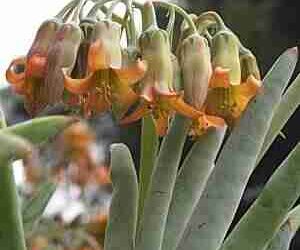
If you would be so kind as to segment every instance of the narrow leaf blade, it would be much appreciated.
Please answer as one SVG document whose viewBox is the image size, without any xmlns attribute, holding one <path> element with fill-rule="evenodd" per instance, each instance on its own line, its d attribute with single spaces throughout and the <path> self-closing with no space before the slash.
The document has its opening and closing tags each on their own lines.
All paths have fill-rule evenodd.
<svg viewBox="0 0 300 250">
<path fill-rule="evenodd" d="M 36 195 L 30 199 L 23 202 L 22 209 L 22 215 L 24 228 L 26 232 L 30 232 L 33 228 L 34 225 L 38 222 L 42 215 L 49 201 L 54 193 L 56 189 L 56 185 L 53 183 L 45 183 L 41 185 L 41 186 L 38 190 Z"/>
<path fill-rule="evenodd" d="M 264 79 L 264 91 L 253 100 L 228 139 L 219 157 L 215 168 L 208 181 L 205 189 L 192 216 L 178 249 L 182 250 L 185 249 L 196 250 L 200 246 L 206 250 L 217 250 L 221 245 L 232 221 L 239 204 L 249 178 L 255 167 L 256 160 L 268 129 L 271 122 L 272 114 L 280 101 L 281 96 L 283 91 L 286 87 L 294 70 L 297 61 L 298 55 L 296 48 L 293 48 L 282 54 Z"/>
<path fill-rule="evenodd" d="M 111 165 L 113 189 L 113 194 L 110 208 L 108 224 L 106 230 L 104 246 L 105 246 L 105 250 L 113 250 L 117 249 L 132 250 L 134 246 L 136 231 L 138 200 L 138 188 L 137 177 L 133 161 L 129 149 L 123 144 L 113 144 L 111 147 Z"/>
</svg>

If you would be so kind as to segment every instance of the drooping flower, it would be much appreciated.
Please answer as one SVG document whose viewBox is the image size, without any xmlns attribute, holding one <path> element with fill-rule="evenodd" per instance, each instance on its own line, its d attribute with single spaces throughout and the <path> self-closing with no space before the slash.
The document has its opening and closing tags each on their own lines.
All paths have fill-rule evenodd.
<svg viewBox="0 0 300 250">
<path fill-rule="evenodd" d="M 214 37 L 212 42 L 213 54 L 213 74 L 210 83 L 210 87 L 205 105 L 205 112 L 211 115 L 215 115 L 224 118 L 228 125 L 233 126 L 246 108 L 251 99 L 256 96 L 261 89 L 261 84 L 259 72 L 256 63 L 252 56 L 250 58 L 252 61 L 250 63 L 248 57 L 247 61 L 242 63 L 242 70 L 241 68 L 239 43 L 236 37 L 229 31 L 221 31 Z"/>
<path fill-rule="evenodd" d="M 13 61 L 9 67 L 6 75 L 8 80 L 16 91 L 25 97 L 25 107 L 29 114 L 33 116 L 39 113 L 48 105 L 53 105 L 61 101 L 64 89 L 62 68 L 67 68 L 70 70 L 74 65 L 75 60 L 81 37 L 81 32 L 78 26 L 72 23 L 61 24 L 59 20 L 53 19 L 43 23 L 39 29 L 27 56 Z"/>
<path fill-rule="evenodd" d="M 168 126 L 169 118 L 176 112 L 190 118 L 199 117 L 199 112 L 198 111 L 184 102 L 181 95 L 175 91 L 174 84 L 174 57 L 171 52 L 168 35 L 165 31 L 157 28 L 158 27 L 151 27 L 143 33 L 139 40 L 142 59 L 144 59 L 147 63 L 147 71 L 140 83 L 141 86 L 140 91 L 140 104 L 133 113 L 130 114 L 122 120 L 121 124 L 127 124 L 138 120 L 147 114 L 151 114 L 154 119 L 156 126 L 157 132 L 160 136 L 165 134 Z"/>
<path fill-rule="evenodd" d="M 204 105 L 206 100 L 209 87 L 209 83 L 212 75 L 212 70 L 210 49 L 207 41 L 204 37 L 197 34 L 192 34 L 183 40 L 179 47 L 179 52 L 180 64 L 182 71 L 182 78 L 184 86 L 184 93 L 185 101 L 201 113 L 193 120 L 191 134 L 194 136 L 198 136 L 204 133 L 209 127 L 220 127 L 225 125 L 224 119 L 205 114 Z"/>
<path fill-rule="evenodd" d="M 81 96 L 82 103 L 85 115 L 89 116 L 96 113 L 100 113 L 106 111 L 111 108 L 114 103 L 118 103 L 123 108 L 119 112 L 118 116 L 122 116 L 136 100 L 137 96 L 131 88 L 132 85 L 142 78 L 146 69 L 145 63 L 138 59 L 129 65 L 128 61 L 122 59 L 122 51 L 120 43 L 120 26 L 114 22 L 107 20 L 103 20 L 96 23 L 93 33 L 92 43 L 89 48 L 88 56 L 87 60 L 88 64 L 88 74 L 85 78 L 79 79 L 74 79 L 65 74 L 65 88 L 72 93 Z"/>
<path fill-rule="evenodd" d="M 56 36 L 56 34 L 61 24 L 58 20 L 52 19 L 44 22 L 39 28 L 36 35 L 33 43 L 27 55 L 23 57 L 16 59 L 11 63 L 6 72 L 6 77 L 8 81 L 11 85 L 13 90 L 17 93 L 25 96 L 25 105 L 28 112 L 32 115 L 41 110 L 46 104 L 40 100 L 40 98 L 34 93 L 42 92 L 40 85 L 44 82 L 44 78 L 48 51 Z M 37 100 L 34 102 L 35 110 L 29 107 L 29 103 L 32 103 L 33 99 Z M 36 85 L 35 89 L 33 89 L 33 85 Z"/>
</svg>

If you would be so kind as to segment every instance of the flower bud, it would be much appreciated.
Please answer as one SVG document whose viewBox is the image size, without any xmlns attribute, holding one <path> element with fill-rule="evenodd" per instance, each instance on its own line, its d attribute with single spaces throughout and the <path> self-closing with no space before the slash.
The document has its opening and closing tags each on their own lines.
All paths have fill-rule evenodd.
<svg viewBox="0 0 300 250">
<path fill-rule="evenodd" d="M 164 30 L 158 29 L 150 29 L 143 33 L 139 41 L 142 57 L 147 63 L 147 67 L 148 69 L 145 76 L 142 81 L 143 87 L 146 92 L 152 88 L 161 94 L 169 95 L 175 94 L 173 86 L 173 70 L 172 55 L 169 42 L 168 34 Z M 152 93 L 144 93 L 146 96 Z"/>
<path fill-rule="evenodd" d="M 44 22 L 42 24 L 39 28 L 36 35 L 33 43 L 29 51 L 28 55 L 29 57 L 34 54 L 38 54 L 42 56 L 46 56 L 49 48 L 50 46 L 53 42 L 56 36 L 56 34 L 62 24 L 59 21 L 55 19 L 51 19 Z"/>
<path fill-rule="evenodd" d="M 82 31 L 83 37 L 83 38 L 79 47 L 76 62 L 72 72 L 71 75 L 72 78 L 83 78 L 88 74 L 87 69 L 88 71 L 88 54 L 92 41 L 92 36 L 95 26 L 95 21 L 87 19 L 82 21 L 81 20 L 80 27 Z"/>
<path fill-rule="evenodd" d="M 261 80 L 260 72 L 258 66 L 255 56 L 250 52 L 246 54 L 240 56 L 241 70 L 241 74 L 242 82 L 246 82 L 248 78 L 252 75 L 256 80 Z"/>
<path fill-rule="evenodd" d="M 229 80 L 232 85 L 237 85 L 241 83 L 241 70 L 239 56 L 239 41 L 233 33 L 229 31 L 222 30 L 215 35 L 212 40 L 212 61 L 214 69 L 221 68 L 229 71 Z"/>
<path fill-rule="evenodd" d="M 52 47 L 49 53 L 58 53 L 57 56 L 61 59 L 60 63 L 60 67 L 63 68 L 71 68 L 74 66 L 76 59 L 78 50 L 81 42 L 82 34 L 80 27 L 78 25 L 71 23 L 67 23 L 62 25 L 57 34 L 56 38 Z"/>
<path fill-rule="evenodd" d="M 212 73 L 211 59 L 210 55 L 210 51 L 207 40 L 203 37 L 197 34 L 194 34 L 187 37 L 182 43 L 180 47 L 180 65 L 182 69 L 183 80 L 184 88 L 184 96 L 186 101 L 200 111 L 206 99 L 209 83 Z"/>
<path fill-rule="evenodd" d="M 51 19 L 44 22 L 40 27 L 37 33 L 33 43 L 28 53 L 27 58 L 27 63 L 26 72 L 27 76 L 41 77 L 44 75 L 47 55 L 50 47 L 53 43 L 55 39 L 57 31 L 58 31 L 61 25 L 59 21 L 55 19 Z"/>
<path fill-rule="evenodd" d="M 116 23 L 109 20 L 104 20 L 96 23 L 93 34 L 93 42 L 90 48 L 89 53 L 89 67 L 90 71 L 95 71 L 101 69 L 106 69 L 111 67 L 114 68 L 120 68 L 122 64 L 122 58 L 121 47 L 120 43 L 121 31 L 120 26 Z"/>
</svg>

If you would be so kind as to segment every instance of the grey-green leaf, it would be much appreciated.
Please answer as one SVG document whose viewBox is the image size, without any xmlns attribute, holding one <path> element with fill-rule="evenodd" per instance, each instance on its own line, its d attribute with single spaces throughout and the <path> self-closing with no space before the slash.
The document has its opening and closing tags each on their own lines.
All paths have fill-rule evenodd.
<svg viewBox="0 0 300 250">
<path fill-rule="evenodd" d="M 256 160 L 271 122 L 272 114 L 276 108 L 280 101 L 281 96 L 288 83 L 296 65 L 298 56 L 297 49 L 293 48 L 282 54 L 264 79 L 264 89 L 263 93 L 258 95 L 251 103 L 228 139 L 217 161 L 216 166 L 208 180 L 207 185 L 194 211 L 188 226 L 185 232 L 178 249 L 198 250 L 200 245 L 205 250 L 217 250 L 221 245 L 232 221 L 239 204 L 249 178 L 255 167 Z"/>
<path fill-rule="evenodd" d="M 137 177 L 133 161 L 129 149 L 123 144 L 113 144 L 111 147 L 111 171 L 113 187 L 113 191 L 112 200 L 110 208 L 108 224 L 106 230 L 104 246 L 105 246 L 105 250 L 117 250 L 121 249 L 126 250 L 132 250 L 134 246 L 136 231 L 138 200 L 138 188 Z"/>
<path fill-rule="evenodd" d="M 190 122 L 185 118 L 177 114 L 173 120 L 170 128 L 162 143 L 150 184 L 148 194 L 145 201 L 144 208 L 143 217 L 141 221 L 140 228 L 141 231 L 138 233 L 136 249 L 141 250 L 160 250 L 162 245 L 163 235 L 167 217 L 168 211 L 172 196 L 172 192 L 174 187 L 178 168 L 183 148 Z"/>
<path fill-rule="evenodd" d="M 272 239 L 281 226 L 284 222 L 289 211 L 293 206 L 297 200 L 300 194 L 300 169 L 299 165 L 300 159 L 300 142 L 279 168 L 274 173 L 257 199 L 227 238 L 221 249 L 222 250 L 237 250 L 241 249 L 245 250 L 264 249 Z"/>
<path fill-rule="evenodd" d="M 165 250 L 173 250 L 177 247 L 192 213 L 201 195 L 209 176 L 215 165 L 216 157 L 224 138 L 226 128 L 211 129 L 205 134 L 199 137 L 186 157 L 176 181 L 171 203 L 167 219 L 167 221 L 162 249 Z"/>
<path fill-rule="evenodd" d="M 277 135 L 279 135 L 284 126 L 287 122 L 288 120 L 298 108 L 300 103 L 300 75 L 297 76 L 297 77 L 291 85 L 287 90 L 283 96 L 279 105 L 274 114 L 270 127 L 266 136 L 258 158 L 257 163 L 259 163 L 259 162 L 267 151 L 275 139 Z"/>
<path fill-rule="evenodd" d="M 48 203 L 56 189 L 56 184 L 52 183 L 48 182 L 50 183 L 45 183 L 41 185 L 41 186 L 37 191 L 36 195 L 35 195 L 31 198 L 27 200 L 23 201 L 22 208 L 22 215 L 24 228 L 25 232 L 29 232 L 32 231 L 34 225 L 38 222 L 42 215 Z"/>
<path fill-rule="evenodd" d="M 31 120 L 12 126 L 2 129 L 2 133 L 9 133 L 17 135 L 22 137 L 30 141 L 31 143 L 38 144 L 42 143 L 46 141 L 50 138 L 54 136 L 70 125 L 79 120 L 73 117 L 59 116 L 50 116 L 48 117 L 38 118 Z"/>
<path fill-rule="evenodd" d="M 139 173 L 139 207 L 138 212 L 139 222 L 141 218 L 144 206 L 144 202 L 146 197 L 153 170 L 159 143 L 158 137 L 156 131 L 155 125 L 152 117 L 150 115 L 145 117 L 144 117 L 142 122 L 141 145 L 140 170 Z"/>
<path fill-rule="evenodd" d="M 300 226 L 300 204 L 293 209 L 289 213 L 285 222 L 272 240 L 270 244 L 266 249 L 269 250 L 288 250 L 290 246 L 292 240 L 298 230 Z"/>
</svg>

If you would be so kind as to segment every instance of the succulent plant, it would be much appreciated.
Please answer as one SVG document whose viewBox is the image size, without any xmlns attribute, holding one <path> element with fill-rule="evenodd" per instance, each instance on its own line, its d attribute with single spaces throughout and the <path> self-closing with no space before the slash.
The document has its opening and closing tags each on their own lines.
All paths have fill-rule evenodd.
<svg viewBox="0 0 300 250">
<path fill-rule="evenodd" d="M 111 177 L 113 188 L 112 198 L 104 242 L 104 250 L 240 250 L 283 250 L 287 249 L 300 224 L 300 206 L 294 207 L 300 195 L 300 147 L 299 142 L 274 173 L 251 206 L 229 233 L 229 230 L 251 175 L 283 127 L 300 104 L 300 76 L 290 83 L 298 58 L 297 48 L 290 48 L 282 54 L 262 79 L 254 54 L 241 43 L 237 35 L 227 27 L 221 17 L 215 12 L 206 12 L 198 16 L 190 15 L 177 5 L 161 1 L 149 1 L 144 4 L 129 0 L 119 1 L 96 1 L 86 18 L 83 14 L 86 2 L 73 0 L 55 18 L 42 24 L 28 55 L 13 61 L 7 71 L 7 78 L 16 93 L 24 96 L 26 110 L 34 117 L 48 107 L 62 103 L 70 109 L 70 116 L 54 116 L 34 119 L 28 122 L 7 127 L 2 110 L 0 120 L 0 184 L 0 248 L 11 250 L 26 250 L 24 228 L 28 231 L 41 215 L 55 188 L 54 184 L 45 183 L 34 199 L 25 202 L 21 211 L 10 165 L 13 160 L 27 157 L 34 144 L 39 144 L 58 133 L 76 120 L 74 116 L 88 118 L 111 110 L 122 126 L 142 119 L 140 166 L 135 166 L 129 148 L 121 142 L 111 145 Z M 169 23 L 166 30 L 159 27 L 156 20 L 155 10 L 162 7 L 169 11 Z M 177 43 L 173 40 L 175 13 L 184 19 Z M 143 32 L 138 33 L 136 27 L 137 17 L 133 15 L 134 8 L 141 11 Z M 114 13 L 114 6 L 123 2 L 127 10 L 125 16 L 121 17 Z M 128 46 L 125 50 L 120 44 L 121 28 L 125 28 Z M 105 18 L 97 17 L 98 10 L 105 14 Z M 70 140 L 81 140 L 71 133 Z M 108 9 L 106 2 L 113 2 Z"/>
</svg>

